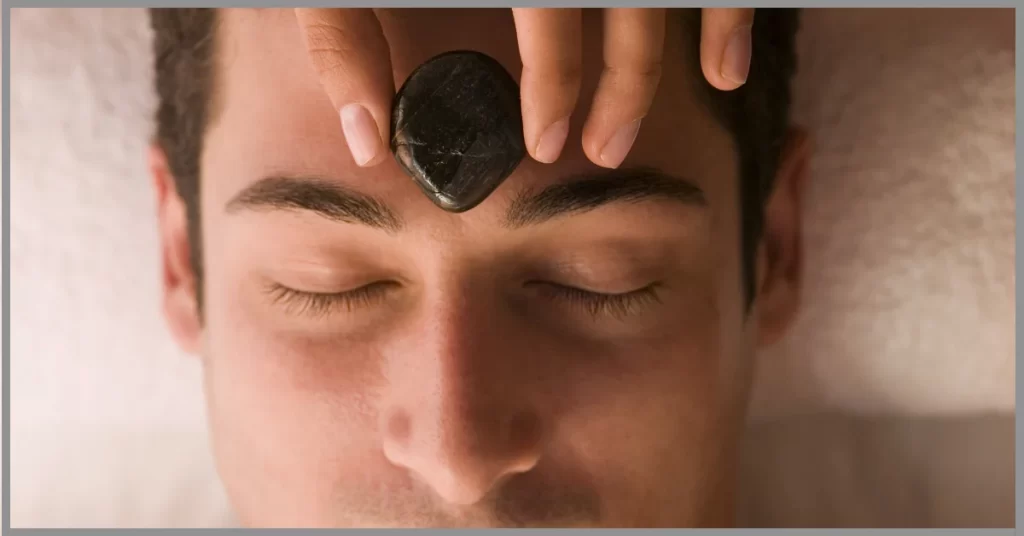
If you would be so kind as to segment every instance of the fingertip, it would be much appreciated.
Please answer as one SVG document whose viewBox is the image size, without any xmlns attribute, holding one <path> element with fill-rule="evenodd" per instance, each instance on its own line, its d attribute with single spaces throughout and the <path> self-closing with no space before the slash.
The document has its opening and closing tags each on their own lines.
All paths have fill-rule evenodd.
<svg viewBox="0 0 1024 536">
<path fill-rule="evenodd" d="M 607 141 L 601 149 L 599 155 L 600 165 L 610 168 L 615 168 L 619 167 L 628 155 L 633 146 L 639 131 L 642 119 L 636 119 L 618 128 Z"/>
<path fill-rule="evenodd" d="M 594 130 L 585 128 L 583 142 L 583 150 L 588 159 L 598 166 L 610 169 L 615 169 L 621 166 L 630 153 L 638 135 L 643 118 L 638 118 L 619 126 L 609 134 L 605 133 L 599 133 Z"/>
<path fill-rule="evenodd" d="M 738 83 L 728 79 L 717 73 L 709 73 L 705 70 L 705 76 L 710 84 L 716 89 L 723 91 L 732 91 L 738 89 L 746 83 L 744 82 Z"/>
<path fill-rule="evenodd" d="M 534 146 L 531 156 L 539 162 L 548 164 L 556 162 L 561 154 L 568 136 L 569 128 L 569 118 L 566 117 L 553 123 L 545 129 Z"/>
<path fill-rule="evenodd" d="M 746 24 L 736 27 L 731 33 L 722 54 L 720 71 L 722 78 L 738 87 L 746 82 L 750 66 L 752 50 L 752 25 Z"/>
<path fill-rule="evenodd" d="M 356 103 L 351 103 L 342 107 L 339 113 L 345 139 L 355 163 L 361 167 L 367 167 L 378 160 L 383 146 L 378 125 L 371 113 L 363 105 Z"/>
<path fill-rule="evenodd" d="M 598 139 L 590 122 L 588 121 L 583 130 L 583 134 L 581 142 L 583 151 L 587 158 L 589 160 L 596 165 L 603 167 L 608 167 L 601 161 L 600 154 L 604 139 Z"/>
<path fill-rule="evenodd" d="M 749 73 L 750 59 L 749 46 L 746 47 L 746 57 L 739 56 L 745 51 L 730 50 L 728 46 L 714 50 L 709 50 L 702 54 L 701 63 L 702 74 L 710 85 L 716 89 L 723 91 L 731 91 L 737 89 L 745 84 Z M 737 45 L 742 49 L 743 45 Z"/>
<path fill-rule="evenodd" d="M 374 167 L 386 161 L 391 154 L 391 150 L 390 115 L 387 115 L 377 121 L 380 130 L 379 134 L 381 143 L 380 149 L 375 157 L 369 161 L 365 167 Z"/>
<path fill-rule="evenodd" d="M 701 34 L 700 54 L 702 71 L 708 83 L 717 89 L 724 91 L 734 90 L 746 84 L 751 62 L 752 46 L 752 29 L 755 13 L 754 8 L 705 8 L 703 12 Z"/>
</svg>

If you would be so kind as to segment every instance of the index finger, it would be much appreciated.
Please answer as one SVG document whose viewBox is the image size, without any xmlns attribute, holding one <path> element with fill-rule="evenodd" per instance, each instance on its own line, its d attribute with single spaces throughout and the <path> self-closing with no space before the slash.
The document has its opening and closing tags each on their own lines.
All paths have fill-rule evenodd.
<svg viewBox="0 0 1024 536">
<path fill-rule="evenodd" d="M 382 161 L 389 138 L 391 102 L 395 93 L 389 47 L 380 24 L 372 9 L 296 9 L 295 13 L 310 57 L 323 87 L 340 117 L 345 138 L 356 163 L 361 166 L 373 165 Z"/>
</svg>

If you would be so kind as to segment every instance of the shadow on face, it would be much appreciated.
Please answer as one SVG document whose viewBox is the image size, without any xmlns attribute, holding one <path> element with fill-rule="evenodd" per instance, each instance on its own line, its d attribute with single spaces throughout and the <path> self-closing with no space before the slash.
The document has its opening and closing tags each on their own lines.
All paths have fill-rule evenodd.
<svg viewBox="0 0 1024 536">
<path fill-rule="evenodd" d="M 728 524 L 730 516 L 734 443 L 746 399 L 755 326 L 748 321 L 740 289 L 736 165 L 730 138 L 694 96 L 679 24 L 669 24 L 664 73 L 654 105 L 624 166 L 612 172 L 589 163 L 579 144 L 582 124 L 601 69 L 601 11 L 584 14 L 584 89 L 563 157 L 549 166 L 527 159 L 493 195 L 472 211 L 454 215 L 435 208 L 393 161 L 365 170 L 352 163 L 337 117 L 310 67 L 291 10 L 225 10 L 218 29 L 217 114 L 206 135 L 201 162 L 204 322 L 175 332 L 203 356 L 211 422 L 219 469 L 238 512 L 248 525 L 263 526 L 679 526 Z M 520 68 L 510 11 L 378 10 L 389 43 L 397 84 L 429 57 L 449 50 L 470 49 L 490 54 L 517 76 Z M 181 228 L 184 220 L 172 209 L 161 215 L 164 228 Z M 170 262 L 169 274 L 188 265 Z"/>
</svg>

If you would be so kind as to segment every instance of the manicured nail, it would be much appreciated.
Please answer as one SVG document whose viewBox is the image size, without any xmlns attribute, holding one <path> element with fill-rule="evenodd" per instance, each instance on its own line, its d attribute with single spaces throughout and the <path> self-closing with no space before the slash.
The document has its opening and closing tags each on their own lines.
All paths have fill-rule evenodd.
<svg viewBox="0 0 1024 536">
<path fill-rule="evenodd" d="M 360 166 L 365 165 L 376 157 L 381 146 L 378 128 L 370 112 L 360 104 L 353 103 L 343 107 L 340 113 L 344 135 L 354 160 Z"/>
<path fill-rule="evenodd" d="M 539 162 L 546 163 L 553 163 L 558 159 L 566 141 L 569 129 L 569 118 L 564 118 L 550 125 L 541 136 L 535 151 L 535 157 Z"/>
<path fill-rule="evenodd" d="M 723 77 L 737 84 L 742 84 L 746 82 L 750 68 L 752 44 L 751 39 L 751 25 L 744 25 L 735 29 L 730 37 L 723 53 L 720 72 Z"/>
<path fill-rule="evenodd" d="M 632 146 L 637 136 L 642 119 L 637 119 L 622 127 L 611 137 L 601 151 L 600 158 L 606 167 L 616 168 L 624 161 Z"/>
</svg>

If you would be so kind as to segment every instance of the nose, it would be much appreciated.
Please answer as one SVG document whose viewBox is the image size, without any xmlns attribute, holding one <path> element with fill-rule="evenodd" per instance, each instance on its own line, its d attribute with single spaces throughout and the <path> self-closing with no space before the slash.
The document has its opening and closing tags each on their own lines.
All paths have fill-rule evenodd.
<svg viewBox="0 0 1024 536">
<path fill-rule="evenodd" d="M 509 324 L 495 317 L 496 309 L 470 305 L 470 300 L 449 300 L 432 308 L 418 329 L 407 330 L 402 342 L 390 347 L 392 355 L 388 356 L 389 394 L 380 413 L 380 431 L 384 454 L 393 465 L 404 469 L 450 504 L 466 506 L 478 503 L 511 476 L 532 470 L 540 460 L 546 432 L 536 395 L 538 374 L 531 373 L 527 350 L 510 341 L 526 339 L 511 336 Z"/>
<path fill-rule="evenodd" d="M 464 506 L 478 503 L 510 476 L 529 471 L 538 463 L 540 455 L 541 433 L 538 419 L 528 412 L 510 414 L 464 407 L 439 412 L 418 408 L 393 411 L 386 417 L 384 451 L 387 458 L 395 465 L 407 469 L 445 501 L 451 504 Z"/>
</svg>

